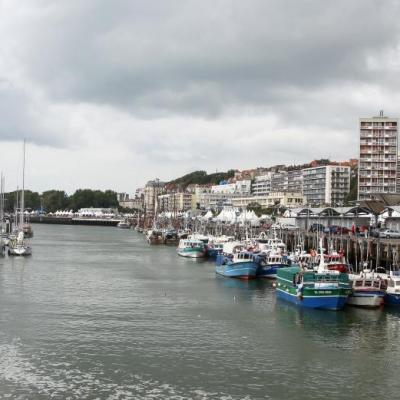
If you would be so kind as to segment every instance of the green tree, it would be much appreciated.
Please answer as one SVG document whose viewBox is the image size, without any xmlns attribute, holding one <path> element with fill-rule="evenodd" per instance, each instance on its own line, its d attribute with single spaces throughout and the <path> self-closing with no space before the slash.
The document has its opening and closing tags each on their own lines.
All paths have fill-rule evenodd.
<svg viewBox="0 0 400 400">
<path fill-rule="evenodd" d="M 54 212 L 58 210 L 64 210 L 68 208 L 69 202 L 68 196 L 65 191 L 55 190 L 50 190 L 42 193 L 42 199 L 43 207 L 46 212 Z"/>
</svg>

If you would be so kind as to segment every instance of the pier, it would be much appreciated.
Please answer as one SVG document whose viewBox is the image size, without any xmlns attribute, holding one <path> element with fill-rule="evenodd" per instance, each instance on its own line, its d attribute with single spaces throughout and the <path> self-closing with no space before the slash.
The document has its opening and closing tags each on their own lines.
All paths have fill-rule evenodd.
<svg viewBox="0 0 400 400">
<path fill-rule="evenodd" d="M 90 217 L 92 218 L 82 217 L 59 217 L 51 216 L 42 215 L 38 216 L 30 216 L 30 223 L 52 224 L 69 225 L 81 225 L 114 226 L 118 226 L 116 225 L 124 219 L 120 218 L 98 218 Z"/>
</svg>

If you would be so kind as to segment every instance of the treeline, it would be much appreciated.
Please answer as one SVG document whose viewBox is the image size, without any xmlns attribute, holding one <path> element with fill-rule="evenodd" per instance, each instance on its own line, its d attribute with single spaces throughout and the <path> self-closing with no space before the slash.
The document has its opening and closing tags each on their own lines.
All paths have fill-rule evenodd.
<svg viewBox="0 0 400 400">
<path fill-rule="evenodd" d="M 72 210 L 76 211 L 81 208 L 95 207 L 96 208 L 114 208 L 118 207 L 118 200 L 116 192 L 109 190 L 104 191 L 87 189 L 78 189 L 75 193 L 69 196 L 65 191 L 55 190 L 46 191 L 41 194 L 29 190 L 25 190 L 25 208 L 29 208 L 33 210 L 39 210 L 43 209 L 44 212 L 54 212 L 58 210 Z M 5 212 L 14 212 L 15 207 L 20 208 L 21 191 L 13 191 L 5 194 Z M 17 196 L 18 197 L 18 207 L 17 205 Z"/>
<path fill-rule="evenodd" d="M 215 185 L 224 180 L 228 180 L 228 179 L 233 177 L 235 172 L 234 170 L 230 170 L 226 172 L 221 172 L 209 174 L 205 171 L 196 171 L 185 175 L 181 177 L 169 182 L 169 184 L 174 184 L 180 186 L 184 188 L 190 184 L 202 184 L 200 185 L 209 184 L 213 184 Z"/>
</svg>

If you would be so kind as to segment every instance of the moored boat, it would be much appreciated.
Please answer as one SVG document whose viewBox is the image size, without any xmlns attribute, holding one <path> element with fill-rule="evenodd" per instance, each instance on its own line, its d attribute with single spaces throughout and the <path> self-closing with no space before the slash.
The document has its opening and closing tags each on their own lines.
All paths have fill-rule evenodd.
<svg viewBox="0 0 400 400">
<path fill-rule="evenodd" d="M 277 297 L 295 304 L 302 307 L 318 309 L 339 310 L 344 306 L 348 297 L 351 292 L 351 288 L 347 274 L 343 274 L 338 271 L 332 271 L 326 270 L 317 272 L 303 269 L 297 266 L 292 267 L 282 268 L 277 270 Z"/>
<path fill-rule="evenodd" d="M 278 269 L 287 267 L 290 265 L 290 261 L 287 256 L 280 254 L 271 253 L 269 254 L 260 254 L 256 256 L 257 264 L 258 262 L 257 273 L 257 277 L 261 278 L 265 278 L 276 279 Z"/>
<path fill-rule="evenodd" d="M 131 225 L 130 224 L 127 220 L 122 220 L 124 221 L 120 221 L 117 225 L 117 228 L 124 229 L 130 229 Z"/>
<path fill-rule="evenodd" d="M 350 280 L 352 284 L 352 292 L 347 301 L 349 305 L 367 308 L 377 308 L 383 305 L 387 286 L 386 280 L 382 276 L 368 270 L 364 270 L 359 274 L 350 275 Z"/>
<path fill-rule="evenodd" d="M 32 254 L 32 250 L 30 246 L 26 243 L 24 239 L 24 234 L 21 230 L 18 234 L 17 238 L 12 239 L 9 243 L 8 248 L 8 255 L 11 256 L 29 256 Z"/>
<path fill-rule="evenodd" d="M 179 255 L 183 257 L 196 258 L 201 258 L 205 257 L 206 253 L 206 247 L 203 241 L 194 239 L 182 239 L 179 241 L 179 245 L 177 250 L 178 254 Z"/>
<path fill-rule="evenodd" d="M 233 255 L 221 254 L 217 255 L 216 264 L 216 273 L 226 277 L 236 278 L 243 279 L 247 280 L 256 278 L 257 268 L 258 264 L 257 263 L 254 253 L 246 251 L 241 251 L 231 254 Z"/>
<path fill-rule="evenodd" d="M 384 297 L 384 303 L 385 305 L 394 306 L 400 306 L 400 271 L 391 271 L 387 279 L 387 286 L 386 293 Z"/>
</svg>

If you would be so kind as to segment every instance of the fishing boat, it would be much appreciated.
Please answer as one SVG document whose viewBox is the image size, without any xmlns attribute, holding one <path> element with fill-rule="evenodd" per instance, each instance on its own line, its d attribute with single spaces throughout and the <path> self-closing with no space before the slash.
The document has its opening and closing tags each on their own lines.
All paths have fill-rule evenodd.
<svg viewBox="0 0 400 400">
<path fill-rule="evenodd" d="M 205 257 L 206 253 L 206 246 L 203 241 L 195 239 L 191 239 L 190 238 L 186 239 L 180 239 L 177 251 L 179 255 L 183 257 L 196 258 L 201 258 Z"/>
<path fill-rule="evenodd" d="M 207 257 L 212 259 L 216 259 L 218 255 L 223 253 L 224 245 L 226 243 L 234 240 L 234 238 L 233 237 L 222 235 L 224 236 L 218 236 L 216 237 L 210 236 L 207 245 Z"/>
<path fill-rule="evenodd" d="M 321 272 L 303 269 L 298 266 L 278 269 L 277 274 L 277 297 L 295 304 L 302 307 L 318 309 L 337 310 L 342 309 L 346 302 L 351 291 L 351 286 L 347 274 L 343 274 L 338 271 L 321 270 Z"/>
<path fill-rule="evenodd" d="M 155 228 L 150 230 L 149 229 L 146 233 L 146 236 L 148 243 L 152 245 L 156 245 L 163 244 L 164 242 L 163 233 L 162 231 Z"/>
<path fill-rule="evenodd" d="M 287 256 L 277 253 L 271 253 L 267 254 L 260 254 L 256 255 L 256 259 L 258 264 L 257 271 L 257 277 L 261 278 L 265 278 L 276 279 L 278 269 L 283 268 L 290 266 L 290 261 Z"/>
<path fill-rule="evenodd" d="M 343 251 L 339 252 L 339 253 L 333 250 L 327 254 L 324 255 L 325 263 L 327 264 L 327 268 L 330 270 L 336 270 L 343 273 L 347 273 L 348 271 L 348 267 Z"/>
<path fill-rule="evenodd" d="M 384 297 L 384 303 L 385 305 L 396 306 L 400 306 L 400 271 L 391 271 L 388 277 L 387 278 L 387 286 L 386 293 Z"/>
<path fill-rule="evenodd" d="M 359 274 L 353 274 L 349 275 L 352 286 L 352 292 L 347 301 L 349 305 L 367 308 L 377 308 L 383 305 L 387 287 L 386 279 L 380 274 L 376 274 L 372 271 L 365 269 Z"/>
<path fill-rule="evenodd" d="M 226 277 L 237 278 L 247 280 L 256 278 L 257 268 L 258 264 L 255 258 L 255 254 L 246 250 L 235 252 L 232 255 L 222 254 L 217 255 L 216 264 L 216 273 Z"/>
<path fill-rule="evenodd" d="M 209 242 L 207 246 L 207 257 L 212 259 L 216 259 L 218 255 L 222 253 L 224 244 L 223 242 Z"/>
<path fill-rule="evenodd" d="M 169 245 L 175 245 L 179 244 L 179 237 L 178 233 L 175 229 L 171 228 L 163 230 L 163 240 L 164 244 Z"/>
<path fill-rule="evenodd" d="M 322 240 L 320 238 L 320 256 L 319 265 L 316 271 L 296 266 L 278 269 L 277 274 L 277 297 L 303 307 L 319 309 L 338 310 L 344 307 L 351 292 L 351 286 L 348 275 L 336 270 L 329 270 L 324 262 Z"/>
</svg>

